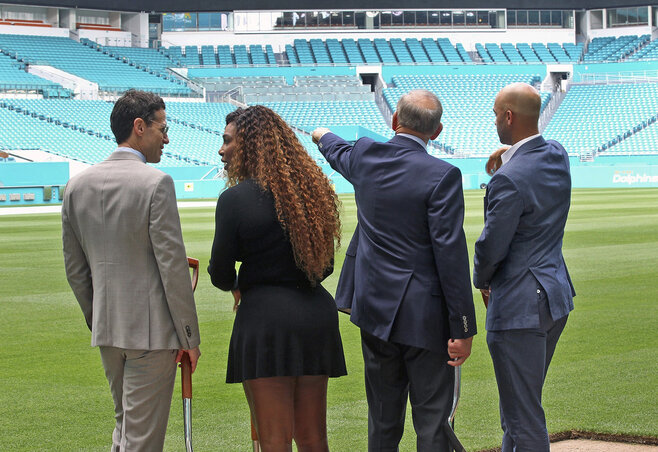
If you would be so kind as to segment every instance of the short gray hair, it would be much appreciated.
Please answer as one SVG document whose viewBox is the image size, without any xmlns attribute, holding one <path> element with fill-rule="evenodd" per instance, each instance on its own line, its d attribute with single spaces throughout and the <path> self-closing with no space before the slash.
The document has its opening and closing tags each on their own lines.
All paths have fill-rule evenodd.
<svg viewBox="0 0 658 452">
<path fill-rule="evenodd" d="M 433 135 L 441 124 L 442 106 L 439 100 L 435 94 L 426 90 L 413 90 L 401 97 L 398 102 L 396 109 L 398 121 L 399 125 L 429 136 Z M 429 108 L 424 105 L 428 104 L 427 100 L 435 105 Z M 419 102 L 422 98 L 425 102 Z"/>
</svg>

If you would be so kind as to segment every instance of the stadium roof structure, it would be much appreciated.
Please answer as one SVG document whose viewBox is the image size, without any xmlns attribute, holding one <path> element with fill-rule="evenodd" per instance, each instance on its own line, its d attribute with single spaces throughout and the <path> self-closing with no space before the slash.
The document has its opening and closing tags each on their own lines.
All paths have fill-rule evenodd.
<svg viewBox="0 0 658 452">
<path fill-rule="evenodd" d="M 313 0 L 221 0 L 188 0 L 184 2 L 177 0 L 114 0 L 110 3 L 105 0 L 24 0 L 20 1 L 2 0 L 6 4 L 11 4 L 63 8 L 76 8 L 133 12 L 188 12 L 258 10 L 318 10 L 318 2 Z M 394 9 L 462 9 L 466 8 L 485 9 L 497 8 L 520 9 L 552 9 L 581 10 L 617 7 L 644 6 L 652 2 L 632 0 L 580 0 L 576 2 L 572 0 L 503 0 L 493 3 L 489 0 L 406 0 L 403 8 L 399 0 L 342 0 L 330 0 L 324 4 L 322 9 L 335 10 Z"/>
</svg>

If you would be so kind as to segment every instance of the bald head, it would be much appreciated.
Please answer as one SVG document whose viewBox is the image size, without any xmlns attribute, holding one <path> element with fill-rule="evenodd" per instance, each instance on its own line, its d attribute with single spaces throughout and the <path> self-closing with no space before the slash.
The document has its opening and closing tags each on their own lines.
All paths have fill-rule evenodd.
<svg viewBox="0 0 658 452">
<path fill-rule="evenodd" d="M 496 115 L 496 124 L 499 136 L 503 144 L 513 144 L 527 137 L 538 133 L 538 120 L 540 115 L 541 101 L 541 97 L 535 88 L 525 83 L 513 83 L 503 88 L 496 97 L 494 105 L 494 111 Z"/>
<path fill-rule="evenodd" d="M 398 102 L 396 110 L 397 124 L 402 128 L 414 131 L 425 136 L 430 137 L 434 135 L 441 124 L 442 106 L 438 98 L 432 92 L 425 90 L 414 90 L 402 96 Z"/>
<path fill-rule="evenodd" d="M 509 109 L 515 114 L 536 122 L 539 118 L 541 103 L 541 99 L 539 94 L 535 88 L 525 83 L 515 83 L 507 86 L 502 89 L 497 96 L 497 100 L 503 105 L 505 109 Z"/>
</svg>

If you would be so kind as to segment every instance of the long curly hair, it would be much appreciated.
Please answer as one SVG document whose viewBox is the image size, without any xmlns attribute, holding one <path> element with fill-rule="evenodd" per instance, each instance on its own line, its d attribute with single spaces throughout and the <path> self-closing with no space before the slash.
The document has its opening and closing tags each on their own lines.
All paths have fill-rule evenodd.
<svg viewBox="0 0 658 452">
<path fill-rule="evenodd" d="M 234 121 L 236 129 L 236 146 L 227 171 L 229 187 L 248 179 L 253 179 L 264 189 L 272 192 L 278 219 L 289 237 L 297 265 L 312 283 L 321 280 L 326 270 L 333 263 L 334 243 L 340 247 L 340 236 L 339 201 L 327 177 L 301 144 L 293 131 L 280 116 L 267 107 L 256 105 L 245 109 Z"/>
</svg>

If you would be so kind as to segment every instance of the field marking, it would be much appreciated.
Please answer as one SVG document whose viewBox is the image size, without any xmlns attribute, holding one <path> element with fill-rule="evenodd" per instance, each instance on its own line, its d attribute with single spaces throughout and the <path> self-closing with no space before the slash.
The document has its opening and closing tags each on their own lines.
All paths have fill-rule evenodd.
<svg viewBox="0 0 658 452">
<path fill-rule="evenodd" d="M 0 216 L 5 215 L 43 214 L 46 213 L 61 213 L 61 205 L 55 205 L 51 206 L 26 206 L 6 207 L 0 208 Z M 183 201 L 177 203 L 179 209 L 182 208 L 205 207 L 216 207 L 216 201 L 193 201 L 187 202 Z"/>
</svg>

